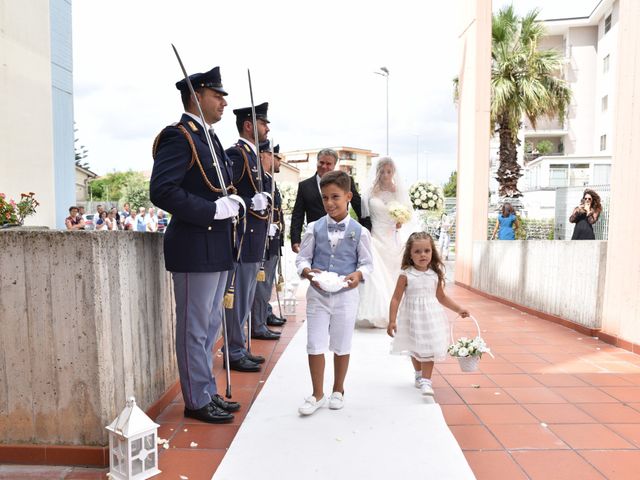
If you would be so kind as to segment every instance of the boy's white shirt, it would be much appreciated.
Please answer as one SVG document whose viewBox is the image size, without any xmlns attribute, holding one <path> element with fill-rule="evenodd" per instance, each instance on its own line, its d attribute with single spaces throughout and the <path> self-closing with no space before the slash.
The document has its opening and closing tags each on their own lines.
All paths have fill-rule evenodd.
<svg viewBox="0 0 640 480">
<path fill-rule="evenodd" d="M 296 265 L 297 271 L 300 276 L 305 268 L 311 268 L 315 246 L 314 227 L 316 222 L 311 222 L 307 226 L 304 236 L 301 241 L 300 250 L 296 258 Z M 362 226 L 359 244 L 357 245 L 358 262 L 356 271 L 360 271 L 363 276 L 363 281 L 365 281 L 373 270 L 373 264 L 371 248 L 371 237 L 369 231 Z M 332 250 L 336 248 L 338 241 L 343 239 L 350 221 L 353 221 L 348 214 L 343 220 L 337 222 L 327 215 L 327 225 L 334 224 L 345 224 L 345 231 L 329 231 L 328 235 Z"/>
</svg>

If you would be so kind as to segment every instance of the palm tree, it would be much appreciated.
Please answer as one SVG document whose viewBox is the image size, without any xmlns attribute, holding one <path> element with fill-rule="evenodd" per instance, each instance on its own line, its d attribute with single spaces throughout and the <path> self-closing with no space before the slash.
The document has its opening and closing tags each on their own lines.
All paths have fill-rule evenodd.
<svg viewBox="0 0 640 480">
<path fill-rule="evenodd" d="M 540 10 L 534 9 L 521 18 L 516 15 L 512 6 L 507 6 L 493 16 L 492 25 L 491 107 L 490 114 L 491 131 L 498 134 L 500 142 L 499 153 L 499 166 L 496 179 L 500 185 L 499 192 L 500 197 L 518 197 L 523 196 L 516 185 L 522 174 L 517 159 L 518 133 L 522 126 L 522 118 L 526 115 L 534 129 L 538 119 L 544 116 L 551 118 L 557 117 L 564 121 L 571 98 L 571 90 L 565 81 L 560 77 L 562 70 L 562 56 L 557 50 L 539 50 L 538 44 L 545 32 L 544 26 L 536 20 Z"/>
<path fill-rule="evenodd" d="M 571 90 L 565 81 L 560 77 L 562 70 L 562 59 L 560 53 L 555 50 L 538 50 L 538 43 L 545 32 L 544 26 L 537 21 L 539 10 L 535 9 L 519 19 L 511 5 L 499 11 L 492 19 L 492 53 L 490 122 L 491 134 L 498 134 L 500 143 L 499 150 L 499 166 L 496 179 L 500 185 L 499 192 L 500 197 L 519 197 L 523 195 L 517 188 L 518 180 L 522 175 L 520 166 L 517 161 L 518 133 L 522 126 L 522 119 L 526 115 L 534 129 L 538 119 L 543 117 L 564 119 L 571 100 Z M 458 97 L 458 78 L 454 80 L 455 96 Z"/>
</svg>

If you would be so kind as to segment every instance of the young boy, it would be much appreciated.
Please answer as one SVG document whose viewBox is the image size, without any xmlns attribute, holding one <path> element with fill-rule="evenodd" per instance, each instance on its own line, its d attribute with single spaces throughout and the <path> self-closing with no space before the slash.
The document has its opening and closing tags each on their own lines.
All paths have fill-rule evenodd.
<svg viewBox="0 0 640 480">
<path fill-rule="evenodd" d="M 308 334 L 307 349 L 313 389 L 313 393 L 298 410 L 301 415 L 311 415 L 326 402 L 323 387 L 325 360 L 324 353 L 328 347 L 334 354 L 334 383 L 329 402 L 329 409 L 339 409 L 343 408 L 344 382 L 348 367 L 352 338 L 359 301 L 357 286 L 372 271 L 371 238 L 369 232 L 349 216 L 348 207 L 352 197 L 350 177 L 343 171 L 332 171 L 325 174 L 320 181 L 323 205 L 328 214 L 307 226 L 296 261 L 297 270 L 300 276 L 311 280 L 311 287 L 307 292 L 307 330 Z M 312 272 L 318 273 L 327 270 L 344 276 L 349 286 L 336 293 L 325 292 L 313 279 Z"/>
</svg>

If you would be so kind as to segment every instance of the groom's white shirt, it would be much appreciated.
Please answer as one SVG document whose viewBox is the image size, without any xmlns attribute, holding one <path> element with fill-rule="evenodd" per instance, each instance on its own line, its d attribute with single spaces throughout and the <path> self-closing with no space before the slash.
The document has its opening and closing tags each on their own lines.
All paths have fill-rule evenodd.
<svg viewBox="0 0 640 480">
<path fill-rule="evenodd" d="M 305 268 L 311 268 L 315 246 L 314 227 L 316 222 L 312 222 L 308 224 L 301 242 L 300 250 L 296 258 L 296 265 L 299 276 Z M 360 271 L 363 275 L 364 282 L 373 270 L 373 263 L 371 247 L 371 238 L 370 234 L 366 228 L 362 227 L 361 231 L 360 240 L 357 248 L 358 258 L 358 263 L 356 271 Z M 337 246 L 339 240 L 343 239 L 350 221 L 353 221 L 349 215 L 339 222 L 337 222 L 327 215 L 327 225 L 332 224 L 345 224 L 345 231 L 329 231 L 328 235 L 332 250 Z"/>
</svg>

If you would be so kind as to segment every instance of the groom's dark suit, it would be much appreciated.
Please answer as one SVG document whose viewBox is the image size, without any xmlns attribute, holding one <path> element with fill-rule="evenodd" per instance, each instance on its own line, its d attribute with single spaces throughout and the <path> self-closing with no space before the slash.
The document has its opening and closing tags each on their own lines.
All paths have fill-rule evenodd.
<svg viewBox="0 0 640 480">
<path fill-rule="evenodd" d="M 326 214 L 322 201 L 318 185 L 317 175 L 315 173 L 313 176 L 299 183 L 296 199 L 292 213 L 290 234 L 292 245 L 301 243 L 301 237 L 302 229 L 305 219 L 307 224 L 317 220 Z M 361 198 L 355 186 L 355 183 L 352 177 L 351 182 L 351 189 L 352 195 L 351 206 L 355 212 L 361 225 L 370 230 L 371 226 L 369 218 L 361 219 Z"/>
</svg>

